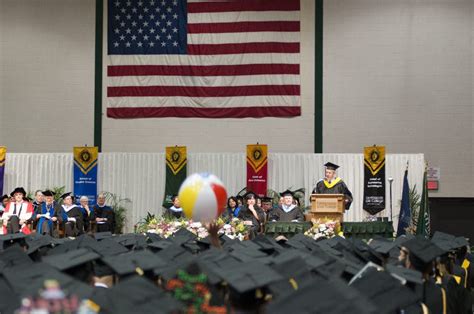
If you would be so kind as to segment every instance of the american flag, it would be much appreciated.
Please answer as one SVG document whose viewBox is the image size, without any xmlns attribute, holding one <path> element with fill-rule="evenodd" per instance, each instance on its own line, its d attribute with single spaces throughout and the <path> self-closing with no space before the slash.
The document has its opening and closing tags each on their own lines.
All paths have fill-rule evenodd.
<svg viewBox="0 0 474 314">
<path fill-rule="evenodd" d="M 113 118 L 175 117 L 235 118 L 252 117 L 287 117 L 300 115 L 300 0 L 237 0 L 233 1 L 177 0 L 108 0 L 108 29 L 106 37 L 108 50 L 107 65 L 107 116 Z"/>
</svg>

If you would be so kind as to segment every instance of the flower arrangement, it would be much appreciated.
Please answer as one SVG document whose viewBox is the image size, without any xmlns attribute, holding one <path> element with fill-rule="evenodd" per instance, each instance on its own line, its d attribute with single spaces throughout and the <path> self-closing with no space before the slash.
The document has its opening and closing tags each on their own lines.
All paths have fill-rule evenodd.
<svg viewBox="0 0 474 314">
<path fill-rule="evenodd" d="M 249 229 L 247 225 L 245 225 L 243 221 L 237 218 L 232 218 L 229 222 L 225 223 L 223 221 L 220 217 L 217 222 L 218 222 L 218 224 L 222 226 L 219 231 L 218 234 L 223 234 L 232 239 L 238 239 L 242 242 L 248 235 Z"/>
<path fill-rule="evenodd" d="M 195 222 L 185 219 L 175 220 L 171 220 L 164 218 L 158 218 L 154 215 L 148 214 L 146 218 L 135 226 L 135 231 L 138 233 L 154 233 L 159 235 L 164 238 L 168 238 L 181 229 L 184 228 L 195 234 L 200 239 L 206 238 L 208 235 L 208 231 L 205 225 L 200 222 Z M 232 239 L 244 240 L 249 232 L 248 227 L 244 225 L 244 222 L 234 217 L 231 221 L 225 222 L 222 218 L 218 218 L 216 222 L 220 227 L 218 234 L 227 236 Z"/>
<path fill-rule="evenodd" d="M 304 234 L 314 239 L 315 240 L 327 238 L 331 238 L 335 236 L 340 234 L 341 228 L 340 223 L 337 221 L 326 219 L 312 219 L 313 226 L 308 230 Z"/>
</svg>

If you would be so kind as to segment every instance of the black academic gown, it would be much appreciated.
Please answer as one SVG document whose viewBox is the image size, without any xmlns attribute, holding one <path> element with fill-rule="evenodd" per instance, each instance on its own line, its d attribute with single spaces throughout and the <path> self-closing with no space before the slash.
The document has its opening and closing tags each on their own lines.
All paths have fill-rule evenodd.
<svg viewBox="0 0 474 314">
<path fill-rule="evenodd" d="M 173 208 L 169 208 L 164 212 L 163 217 L 169 219 L 180 219 L 184 218 L 184 214 L 182 210 L 180 211 L 176 211 L 171 209 Z M 172 207 L 174 207 L 173 205 Z"/>
<path fill-rule="evenodd" d="M 451 275 L 447 275 L 442 278 L 438 278 L 438 284 L 444 289 L 446 293 L 447 307 L 447 314 L 453 314 L 457 313 L 462 314 L 472 313 L 472 302 L 468 290 L 459 285 L 455 279 Z"/>
<path fill-rule="evenodd" d="M 253 223 L 250 227 L 250 236 L 253 237 L 258 233 L 261 231 L 261 226 L 265 221 L 265 214 L 263 210 L 259 206 L 255 205 L 254 206 L 255 211 L 257 215 L 257 217 L 255 217 L 253 213 L 250 210 L 247 205 L 243 205 L 240 210 L 238 216 L 238 218 L 244 221 L 250 221 Z"/>
<path fill-rule="evenodd" d="M 353 198 L 352 194 L 345 184 L 342 179 L 333 186 L 330 185 L 327 181 L 323 180 L 319 181 L 316 186 L 311 193 L 316 194 L 342 194 L 346 197 L 344 198 L 348 201 L 345 204 L 345 209 L 348 210 L 353 200 Z"/>
<path fill-rule="evenodd" d="M 95 205 L 93 209 L 93 214 L 91 218 L 91 220 L 95 220 L 97 218 L 105 218 L 108 220 L 104 223 L 97 223 L 97 232 L 106 232 L 108 231 L 114 233 L 115 231 L 115 214 L 112 208 L 108 206 L 105 206 L 101 207 L 97 205 Z"/>
<path fill-rule="evenodd" d="M 442 288 L 436 284 L 432 279 L 426 281 L 422 284 L 415 286 L 415 293 L 418 297 L 420 302 L 424 303 L 428 308 L 431 313 L 443 313 L 443 307 L 448 305 L 444 303 Z"/>
<path fill-rule="evenodd" d="M 297 206 L 288 212 L 285 212 L 282 207 L 283 206 L 278 206 L 272 210 L 269 216 L 269 221 L 291 222 L 295 220 L 299 222 L 303 222 L 304 220 L 304 216 L 302 210 Z"/>
<path fill-rule="evenodd" d="M 81 209 L 77 206 L 74 206 L 67 211 L 63 204 L 60 208 L 59 213 L 55 214 L 59 222 L 64 225 L 65 231 L 65 235 L 69 237 L 74 237 L 79 235 L 82 231 L 84 227 L 83 216 Z M 75 222 L 66 220 L 68 218 L 74 218 Z"/>
</svg>

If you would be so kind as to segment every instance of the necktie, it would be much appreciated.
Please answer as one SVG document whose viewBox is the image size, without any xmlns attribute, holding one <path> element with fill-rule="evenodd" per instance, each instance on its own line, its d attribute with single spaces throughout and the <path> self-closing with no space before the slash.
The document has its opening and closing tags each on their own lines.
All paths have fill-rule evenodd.
<svg viewBox="0 0 474 314">
<path fill-rule="evenodd" d="M 14 208 L 13 215 L 16 215 L 17 211 L 16 208 L 16 204 L 14 204 Z"/>
</svg>

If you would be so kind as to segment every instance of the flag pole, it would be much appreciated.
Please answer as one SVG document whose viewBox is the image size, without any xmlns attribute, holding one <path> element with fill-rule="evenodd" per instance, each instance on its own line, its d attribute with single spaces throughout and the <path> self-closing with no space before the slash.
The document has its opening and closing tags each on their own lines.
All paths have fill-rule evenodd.
<svg viewBox="0 0 474 314">
<path fill-rule="evenodd" d="M 388 178 L 389 184 L 390 200 L 390 221 L 394 222 L 393 221 L 393 212 L 392 195 L 392 188 L 393 178 L 391 177 Z"/>
</svg>

